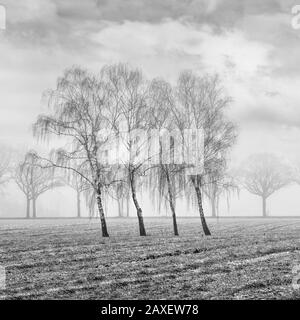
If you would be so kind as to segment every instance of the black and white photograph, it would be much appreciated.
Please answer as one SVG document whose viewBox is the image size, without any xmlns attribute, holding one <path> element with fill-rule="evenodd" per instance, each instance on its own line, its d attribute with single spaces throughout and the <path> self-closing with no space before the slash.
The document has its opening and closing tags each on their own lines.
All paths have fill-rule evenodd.
<svg viewBox="0 0 300 320">
<path fill-rule="evenodd" d="M 0 0 L 0 300 L 73 300 L 96 301 L 97 316 L 85 319 L 127 318 L 172 315 L 184 319 L 191 315 L 201 319 L 201 301 L 215 300 L 300 300 L 300 0 Z M 132 302 L 144 301 L 146 307 L 142 310 Z"/>
</svg>

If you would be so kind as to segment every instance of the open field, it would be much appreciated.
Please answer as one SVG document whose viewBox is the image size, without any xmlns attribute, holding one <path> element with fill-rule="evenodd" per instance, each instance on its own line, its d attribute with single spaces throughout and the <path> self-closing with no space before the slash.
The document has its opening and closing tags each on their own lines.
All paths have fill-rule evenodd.
<svg viewBox="0 0 300 320">
<path fill-rule="evenodd" d="M 108 240 L 101 238 L 99 222 L 95 220 L 38 220 L 34 221 L 14 220 L 0 220 L 0 263 L 7 268 L 7 289 L 0 291 L 0 298 L 27 299 L 204 299 L 300 299 L 300 292 L 292 289 L 292 268 L 300 263 L 300 219 L 233 219 L 207 220 L 214 235 L 208 238 L 202 236 L 200 219 L 178 219 L 180 237 L 173 237 L 171 220 L 166 218 L 147 218 L 145 222 L 149 236 L 141 238 L 138 234 L 136 219 L 108 219 L 108 225 L 111 236 Z"/>
</svg>

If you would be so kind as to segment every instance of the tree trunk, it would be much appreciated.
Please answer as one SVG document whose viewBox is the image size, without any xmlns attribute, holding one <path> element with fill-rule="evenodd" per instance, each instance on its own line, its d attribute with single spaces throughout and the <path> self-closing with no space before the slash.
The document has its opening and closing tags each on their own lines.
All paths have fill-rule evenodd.
<svg viewBox="0 0 300 320">
<path fill-rule="evenodd" d="M 217 212 L 216 208 L 217 210 L 216 206 L 217 206 L 216 202 L 216 198 L 213 194 L 211 201 L 212 217 L 215 218 L 217 217 Z"/>
<path fill-rule="evenodd" d="M 130 216 L 129 205 L 129 196 L 127 196 L 126 199 L 126 208 L 127 212 L 126 213 L 128 218 Z"/>
<path fill-rule="evenodd" d="M 29 219 L 30 217 L 30 200 L 28 197 L 27 199 L 26 214 L 26 218 Z"/>
<path fill-rule="evenodd" d="M 176 215 L 175 209 L 173 196 L 171 183 L 170 180 L 168 169 L 166 169 L 166 176 L 168 185 L 168 189 L 169 201 L 170 207 L 172 214 L 173 225 L 174 235 L 177 236 L 179 235 L 178 231 Z"/>
<path fill-rule="evenodd" d="M 123 210 L 122 199 L 118 198 L 117 200 L 118 206 L 118 217 L 120 217 L 120 219 L 123 215 Z"/>
<path fill-rule="evenodd" d="M 267 217 L 266 202 L 266 197 L 262 197 L 262 209 L 263 217 L 266 218 Z"/>
<path fill-rule="evenodd" d="M 32 203 L 33 218 L 35 219 L 37 217 L 36 210 L 36 198 L 33 198 Z"/>
<path fill-rule="evenodd" d="M 108 231 L 107 230 L 106 220 L 104 212 L 103 207 L 101 196 L 101 188 L 102 187 L 98 186 L 97 193 L 97 202 L 99 213 L 101 223 L 102 235 L 104 237 L 109 237 Z"/>
<path fill-rule="evenodd" d="M 211 233 L 207 225 L 206 220 L 204 214 L 202 203 L 202 196 L 201 191 L 199 185 L 199 181 L 195 181 L 194 177 L 192 180 L 193 182 L 197 197 L 198 205 L 198 207 L 200 215 L 202 225 L 204 233 L 206 236 L 210 236 L 211 234 Z"/>
<path fill-rule="evenodd" d="M 79 191 L 77 191 L 77 218 L 81 218 L 81 202 L 80 195 L 81 195 Z"/>
<path fill-rule="evenodd" d="M 124 217 L 124 199 L 122 196 L 121 203 L 121 217 Z"/>
<path fill-rule="evenodd" d="M 141 207 L 140 207 L 136 196 L 136 192 L 135 179 L 134 173 L 131 173 L 131 177 L 130 182 L 131 184 L 132 198 L 137 211 L 137 214 L 139 225 L 140 236 L 146 236 L 146 232 L 143 219 L 142 211 Z"/>
<path fill-rule="evenodd" d="M 95 207 L 96 206 L 93 205 L 89 206 L 89 213 L 90 217 L 93 217 L 95 212 Z"/>
</svg>

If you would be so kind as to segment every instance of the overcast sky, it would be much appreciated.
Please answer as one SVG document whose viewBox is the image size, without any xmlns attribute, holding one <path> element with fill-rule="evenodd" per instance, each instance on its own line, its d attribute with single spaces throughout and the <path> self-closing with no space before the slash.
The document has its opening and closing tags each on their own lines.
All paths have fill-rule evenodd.
<svg viewBox="0 0 300 320">
<path fill-rule="evenodd" d="M 253 152 L 268 151 L 278 153 L 285 153 L 292 157 L 298 156 L 298 142 L 300 138 L 300 109 L 298 105 L 300 100 L 300 30 L 294 30 L 291 26 L 291 8 L 298 2 L 293 0 L 149 0 L 26 0 L 20 1 L 0 0 L 7 10 L 7 29 L 0 32 L 0 139 L 6 143 L 31 147 L 33 142 L 30 126 L 38 114 L 43 111 L 41 96 L 43 91 L 54 86 L 57 78 L 65 68 L 77 63 L 92 70 L 99 70 L 104 64 L 122 61 L 141 67 L 149 78 L 159 76 L 171 81 L 176 79 L 179 72 L 184 69 L 192 69 L 198 73 L 215 72 L 220 74 L 229 93 L 234 99 L 230 112 L 231 117 L 237 122 L 241 134 L 233 154 L 244 156 Z"/>
<path fill-rule="evenodd" d="M 57 77 L 61 75 L 64 69 L 75 64 L 97 71 L 106 63 L 127 62 L 142 69 L 149 78 L 158 76 L 174 82 L 181 69 L 191 69 L 200 74 L 210 72 L 219 73 L 228 92 L 234 100 L 230 110 L 230 116 L 239 126 L 239 139 L 232 153 L 233 162 L 238 162 L 250 154 L 263 151 L 277 153 L 292 161 L 300 157 L 300 30 L 294 30 L 291 26 L 291 9 L 298 2 L 293 0 L 112 0 L 24 0 L 20 1 L 0 0 L 7 10 L 7 29 L 0 31 L 0 143 L 24 150 L 36 146 L 31 131 L 31 126 L 38 114 L 45 111 L 40 99 L 44 90 L 54 87 Z M 286 193 L 272 202 L 278 214 L 295 213 L 300 203 L 291 203 L 291 196 L 288 188 Z M 245 214 L 245 202 L 236 199 L 232 214 Z M 260 205 L 256 198 L 248 201 L 249 214 L 253 205 Z M 286 198 L 289 205 L 287 211 Z M 298 197 L 292 197 L 296 202 Z"/>
</svg>

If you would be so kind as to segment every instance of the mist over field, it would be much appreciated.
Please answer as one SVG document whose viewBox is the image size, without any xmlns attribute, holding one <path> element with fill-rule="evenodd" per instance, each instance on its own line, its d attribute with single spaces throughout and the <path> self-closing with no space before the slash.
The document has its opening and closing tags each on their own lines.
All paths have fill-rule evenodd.
<svg viewBox="0 0 300 320">
<path fill-rule="evenodd" d="M 38 206 L 39 217 L 74 217 L 76 214 L 76 203 L 74 203 L 75 192 L 67 187 L 63 187 L 56 190 L 51 191 L 47 194 L 41 196 Z M 232 197 L 228 206 L 226 195 L 220 200 L 219 215 L 221 217 L 236 216 L 245 217 L 261 215 L 261 202 L 255 195 L 251 195 L 246 191 L 241 191 L 240 194 Z M 275 196 L 269 201 L 268 210 L 272 216 L 299 216 L 300 199 L 297 195 L 300 188 L 297 186 L 292 186 L 283 190 Z M 1 203 L 0 213 L 2 218 L 12 217 L 19 218 L 25 216 L 25 200 L 22 194 L 15 186 L 11 185 L 0 195 Z M 154 205 L 152 201 L 145 195 L 143 201 L 145 207 L 144 212 L 145 216 L 170 216 L 170 210 L 163 205 L 159 212 L 158 205 Z M 186 217 L 193 216 L 198 216 L 198 212 L 194 207 L 190 207 L 183 201 L 178 204 L 178 216 Z M 117 204 L 112 200 L 107 200 L 107 206 L 111 207 L 109 216 L 114 217 L 118 217 L 118 211 Z M 89 217 L 89 211 L 84 205 L 84 199 L 82 199 L 83 203 L 82 210 L 82 217 Z M 207 216 L 211 216 L 211 209 L 209 204 L 206 199 L 204 206 Z M 135 217 L 134 205 L 130 203 L 130 216 Z"/>
</svg>

